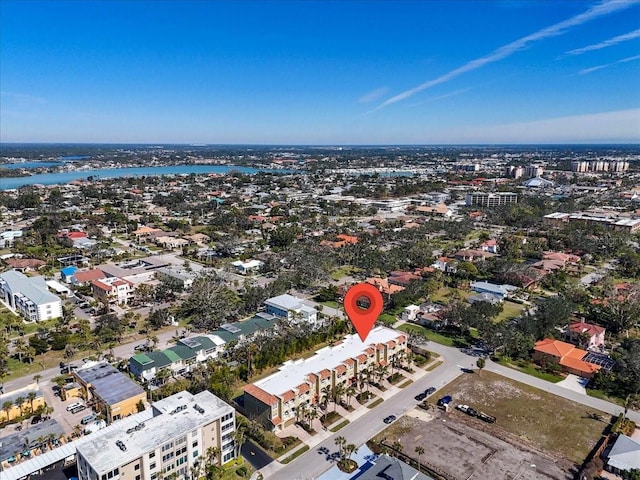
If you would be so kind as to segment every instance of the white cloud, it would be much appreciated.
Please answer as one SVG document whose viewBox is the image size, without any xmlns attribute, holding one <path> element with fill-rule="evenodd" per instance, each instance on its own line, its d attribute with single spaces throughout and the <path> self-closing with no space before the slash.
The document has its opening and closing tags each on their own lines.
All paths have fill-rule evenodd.
<svg viewBox="0 0 640 480">
<path fill-rule="evenodd" d="M 584 47 L 576 49 L 566 52 L 566 55 L 579 55 L 587 52 L 601 49 L 616 45 L 617 44 L 637 38 L 640 38 L 640 29 L 621 35 L 612 38 L 602 42 Z"/>
<path fill-rule="evenodd" d="M 607 64 L 605 64 L 584 69 L 578 72 L 579 75 L 589 74 L 590 73 L 622 63 L 625 63 L 637 60 L 640 60 L 640 54 L 635 56 L 629 57 Z"/>
<path fill-rule="evenodd" d="M 389 87 L 382 87 L 371 91 L 361 96 L 358 100 L 359 103 L 370 103 L 377 100 L 387 93 Z"/>
<path fill-rule="evenodd" d="M 455 96 L 465 93 L 471 90 L 469 87 L 465 89 L 460 89 L 447 93 L 433 97 L 427 99 L 423 101 L 411 104 L 410 106 L 414 107 L 435 101 Z"/>
<path fill-rule="evenodd" d="M 439 142 L 448 141 L 454 143 L 588 143 L 625 142 L 636 143 L 640 142 L 640 108 L 571 116 L 502 125 L 476 126 L 461 129 L 451 135 L 446 135 L 443 131 Z"/>
<path fill-rule="evenodd" d="M 19 93 L 7 91 L 0 91 L 0 96 L 13 99 L 19 101 L 33 103 L 41 104 L 45 104 L 48 102 L 44 99 L 33 95 L 23 93 Z"/>
<path fill-rule="evenodd" d="M 570 29 L 605 15 L 610 14 L 637 4 L 639 0 L 612 0 L 602 2 L 580 14 L 550 26 L 498 48 L 488 55 L 476 59 L 433 80 L 428 81 L 392 97 L 378 106 L 377 110 L 406 99 L 424 90 L 449 81 L 463 74 L 480 68 L 488 64 L 493 63 L 508 57 L 515 53 L 525 49 L 534 43 L 545 39 L 563 34 Z"/>
</svg>

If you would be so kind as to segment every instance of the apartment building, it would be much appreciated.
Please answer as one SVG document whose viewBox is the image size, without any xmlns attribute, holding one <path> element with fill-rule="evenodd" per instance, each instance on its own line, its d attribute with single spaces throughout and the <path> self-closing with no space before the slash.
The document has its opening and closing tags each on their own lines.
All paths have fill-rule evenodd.
<svg viewBox="0 0 640 480">
<path fill-rule="evenodd" d="M 517 203 L 518 196 L 517 193 L 509 192 L 488 193 L 486 192 L 472 192 L 466 194 L 466 205 L 469 206 L 492 207 L 498 207 L 513 203 Z"/>
<path fill-rule="evenodd" d="M 111 426 L 90 435 L 87 442 L 81 442 L 77 447 L 78 480 L 156 480 L 169 478 L 183 480 L 204 476 L 204 461 L 215 448 L 220 452 L 212 462 L 223 464 L 235 458 L 234 436 L 235 432 L 235 413 L 232 407 L 207 390 L 194 395 L 184 391 L 154 403 L 150 411 L 141 412 Z"/>
<path fill-rule="evenodd" d="M 0 298 L 10 309 L 23 315 L 26 320 L 32 322 L 40 322 L 61 317 L 62 315 L 62 303 L 60 298 L 56 295 L 50 292 L 43 276 L 27 277 L 22 273 L 11 270 L 0 274 Z"/>
<path fill-rule="evenodd" d="M 281 430 L 295 422 L 295 408 L 301 405 L 315 405 L 319 403 L 324 390 L 328 387 L 329 391 L 339 384 L 346 386 L 356 383 L 358 373 L 372 366 L 390 364 L 398 353 L 407 349 L 407 338 L 403 333 L 384 327 L 376 327 L 368 334 L 367 343 L 363 343 L 357 335 L 347 335 L 343 341 L 319 350 L 310 358 L 286 362 L 280 367 L 279 371 L 244 388 L 244 406 L 248 415 L 260 422 L 267 428 Z"/>
</svg>

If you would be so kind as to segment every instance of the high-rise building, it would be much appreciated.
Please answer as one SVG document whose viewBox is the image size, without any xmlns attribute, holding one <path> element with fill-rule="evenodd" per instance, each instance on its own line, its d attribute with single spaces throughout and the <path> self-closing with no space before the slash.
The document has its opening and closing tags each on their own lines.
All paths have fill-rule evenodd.
<svg viewBox="0 0 640 480">
<path fill-rule="evenodd" d="M 530 177 L 539 177 L 543 175 L 544 171 L 543 167 L 539 165 L 529 165 L 525 167 L 525 176 Z"/>
<path fill-rule="evenodd" d="M 234 434 L 235 430 L 235 411 L 232 407 L 208 391 L 193 395 L 184 391 L 154 403 L 151 409 L 131 416 L 91 435 L 86 441 L 77 446 L 78 479 L 83 480 L 154 480 L 162 478 L 172 478 L 179 480 L 199 478 L 205 474 L 204 469 L 198 474 L 192 470 L 204 465 L 203 459 L 222 464 L 235 458 Z M 206 458 L 216 451 L 214 459 Z"/>
<path fill-rule="evenodd" d="M 466 206 L 495 207 L 501 206 L 513 203 L 517 203 L 518 196 L 517 193 L 509 192 L 488 193 L 484 192 L 474 192 L 466 194 Z"/>
<path fill-rule="evenodd" d="M 588 171 L 589 169 L 589 162 L 583 161 L 575 161 L 571 163 L 572 169 L 573 172 L 583 173 Z"/>
</svg>

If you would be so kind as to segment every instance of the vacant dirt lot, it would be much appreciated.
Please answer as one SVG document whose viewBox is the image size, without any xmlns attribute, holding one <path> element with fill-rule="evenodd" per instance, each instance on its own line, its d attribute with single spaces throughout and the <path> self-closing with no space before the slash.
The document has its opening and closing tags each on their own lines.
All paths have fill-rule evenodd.
<svg viewBox="0 0 640 480">
<path fill-rule="evenodd" d="M 415 448 L 419 445 L 425 449 L 421 461 L 450 480 L 463 480 L 479 478 L 501 480 L 526 480 L 547 479 L 562 480 L 574 478 L 570 471 L 574 464 L 580 464 L 595 445 L 605 427 L 605 423 L 589 417 L 588 413 L 599 414 L 605 419 L 610 420 L 605 414 L 586 409 L 582 406 L 488 372 L 463 375 L 431 397 L 434 401 L 444 395 L 452 395 L 454 405 L 462 403 L 497 417 L 496 424 L 488 424 L 454 409 L 446 413 L 440 410 L 425 411 L 420 409 L 414 409 L 375 438 L 390 446 L 397 440 L 402 446 L 402 453 L 416 459 Z"/>
<path fill-rule="evenodd" d="M 504 438 L 501 432 L 505 432 L 511 438 L 531 445 L 541 450 L 558 454 L 573 462 L 580 464 L 600 437 L 606 425 L 602 422 L 589 417 L 591 413 L 599 415 L 606 421 L 610 421 L 610 416 L 543 391 L 485 371 L 481 373 L 463 375 L 445 387 L 434 397 L 438 398 L 443 395 L 452 395 L 453 404 L 466 404 L 478 410 L 497 417 L 497 423 L 490 428 L 498 437 Z M 457 412 L 451 414 L 468 418 L 465 414 Z M 483 423 L 475 419 L 468 419 L 475 423 Z"/>
</svg>

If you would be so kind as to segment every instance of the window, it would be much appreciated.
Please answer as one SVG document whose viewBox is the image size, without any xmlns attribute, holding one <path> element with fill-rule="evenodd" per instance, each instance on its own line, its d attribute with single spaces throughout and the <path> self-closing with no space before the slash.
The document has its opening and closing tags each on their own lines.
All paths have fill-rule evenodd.
<svg viewBox="0 0 640 480">
<path fill-rule="evenodd" d="M 149 453 L 149 457 L 150 459 L 155 457 L 155 451 Z"/>
<path fill-rule="evenodd" d="M 197 440 L 193 442 L 192 443 L 192 448 L 196 448 L 198 446 L 198 442 Z"/>
<path fill-rule="evenodd" d="M 154 462 L 150 464 L 149 469 L 152 470 L 156 468 L 156 463 Z"/>
<path fill-rule="evenodd" d="M 222 426 L 222 432 L 224 432 L 234 427 L 234 423 L 232 422 L 233 423 L 229 423 Z"/>
<path fill-rule="evenodd" d="M 156 480 L 158 477 L 158 473 L 154 473 L 150 476 L 150 480 Z"/>
<path fill-rule="evenodd" d="M 140 469 L 140 465 L 138 464 L 136 464 L 134 468 L 134 470 L 138 470 Z"/>
<path fill-rule="evenodd" d="M 136 475 L 135 478 L 135 480 L 140 480 L 141 479 L 140 475 Z"/>
<path fill-rule="evenodd" d="M 225 454 L 223 458 L 223 463 L 225 463 L 234 458 L 234 453 L 232 452 L 228 452 L 230 453 Z"/>
<path fill-rule="evenodd" d="M 182 437 L 177 439 L 175 442 L 176 445 L 179 445 L 186 442 L 187 441 L 187 437 L 185 436 Z"/>
<path fill-rule="evenodd" d="M 164 452 L 172 448 L 173 448 L 173 442 L 170 442 L 162 446 L 162 452 Z"/>
<path fill-rule="evenodd" d="M 193 453 L 193 458 L 198 458 L 199 454 L 198 450 L 195 450 Z"/>
</svg>

